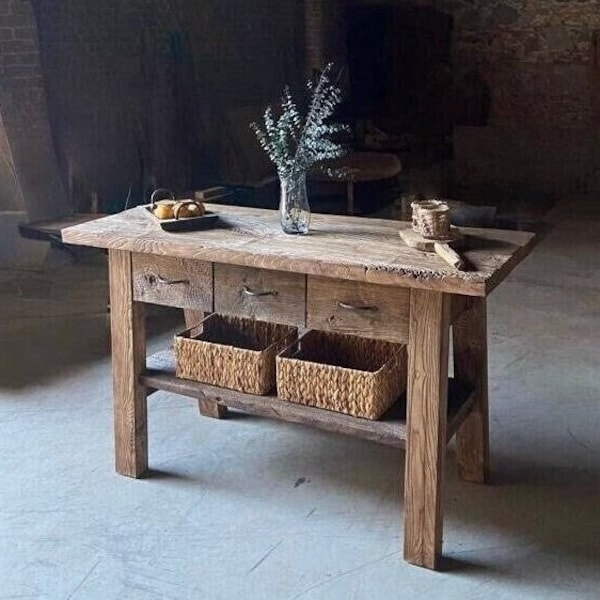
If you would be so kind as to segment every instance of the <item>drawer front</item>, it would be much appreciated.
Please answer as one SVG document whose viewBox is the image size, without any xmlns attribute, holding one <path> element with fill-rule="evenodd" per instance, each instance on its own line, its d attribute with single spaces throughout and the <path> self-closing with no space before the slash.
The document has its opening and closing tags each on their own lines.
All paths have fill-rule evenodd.
<svg viewBox="0 0 600 600">
<path fill-rule="evenodd" d="M 410 299 L 410 289 L 366 283 L 309 276 L 307 280 L 307 327 L 317 329 L 357 335 L 401 343 L 408 343 Z"/>
<path fill-rule="evenodd" d="M 145 254 L 134 254 L 132 258 L 134 299 L 138 301 L 209 312 L 213 311 L 213 282 L 212 263 L 208 262 Z"/>
<path fill-rule="evenodd" d="M 298 326 L 305 326 L 305 296 L 306 276 L 300 274 L 221 264 L 215 264 L 215 285 L 214 308 L 215 312 Z"/>
</svg>

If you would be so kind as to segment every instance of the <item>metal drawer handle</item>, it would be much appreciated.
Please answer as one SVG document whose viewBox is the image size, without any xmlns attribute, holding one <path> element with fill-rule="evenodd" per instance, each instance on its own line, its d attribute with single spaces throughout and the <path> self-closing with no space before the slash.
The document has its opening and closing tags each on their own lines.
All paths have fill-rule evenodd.
<svg viewBox="0 0 600 600">
<path fill-rule="evenodd" d="M 347 310 L 359 311 L 366 312 L 376 312 L 380 309 L 376 306 L 352 305 L 341 301 L 337 301 L 337 305 L 341 308 Z"/>
<path fill-rule="evenodd" d="M 166 285 L 184 284 L 189 285 L 190 281 L 187 279 L 177 279 L 169 280 L 171 279 L 166 279 L 159 275 L 148 275 L 148 283 L 153 284 L 156 282 Z"/>
<path fill-rule="evenodd" d="M 277 290 L 268 291 L 264 291 L 256 292 L 250 289 L 246 286 L 244 286 L 240 289 L 242 289 L 243 294 L 249 297 L 258 297 L 273 296 L 277 296 L 278 294 Z"/>
</svg>

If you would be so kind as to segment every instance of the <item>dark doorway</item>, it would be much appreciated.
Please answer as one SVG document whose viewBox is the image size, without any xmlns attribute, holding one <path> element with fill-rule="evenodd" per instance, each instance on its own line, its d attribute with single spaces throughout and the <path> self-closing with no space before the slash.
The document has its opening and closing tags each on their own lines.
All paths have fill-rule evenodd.
<svg viewBox="0 0 600 600">
<path fill-rule="evenodd" d="M 451 16 L 433 9 L 411 6 L 379 6 L 351 5 L 347 12 L 347 43 L 350 83 L 349 111 L 354 119 L 370 119 L 380 128 L 391 133 L 409 133 L 444 134 L 451 131 L 453 124 L 453 75 L 450 62 L 450 55 L 453 21 Z"/>
</svg>

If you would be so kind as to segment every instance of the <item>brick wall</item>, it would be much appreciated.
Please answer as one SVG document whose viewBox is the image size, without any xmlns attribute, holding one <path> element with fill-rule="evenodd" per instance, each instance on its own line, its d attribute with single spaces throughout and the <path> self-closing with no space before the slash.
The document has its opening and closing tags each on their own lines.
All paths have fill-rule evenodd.
<svg viewBox="0 0 600 600">
<path fill-rule="evenodd" d="M 0 157 L 3 165 L 0 171 L 0 208 L 25 208 L 31 218 L 41 218 L 65 211 L 68 207 L 56 163 L 52 136 L 48 120 L 45 91 L 43 83 L 35 18 L 29 0 L 0 0 L 0 111 L 3 142 L 0 146 Z M 15 172 L 18 176 L 18 186 L 14 179 Z"/>
<path fill-rule="evenodd" d="M 37 165 L 22 182 L 24 196 L 36 210 L 45 202 L 50 213 L 69 197 L 79 209 L 85 208 L 92 192 L 98 192 L 107 209 L 121 209 L 129 187 L 140 197 L 146 188 L 158 184 L 180 188 L 229 179 L 231 166 L 227 158 L 227 114 L 239 107 L 254 106 L 258 117 L 262 106 L 277 97 L 284 83 L 299 84 L 307 67 L 313 67 L 324 58 L 340 58 L 342 29 L 339 25 L 345 3 L 359 0 L 255 0 L 102 0 L 0 0 L 0 100 L 6 133 L 17 166 Z M 600 28 L 600 8 L 596 0 L 415 0 L 412 4 L 431 6 L 454 17 L 453 69 L 458 85 L 475 71 L 492 91 L 488 126 L 456 129 L 457 170 L 460 178 L 476 181 L 504 179 L 558 190 L 596 188 L 599 178 L 597 125 L 600 119 L 600 55 L 597 41 Z M 322 44 L 311 29 L 317 22 L 322 28 Z M 62 192 L 54 151 L 68 192 Z M 360 0 L 400 5 L 401 0 Z"/>
<path fill-rule="evenodd" d="M 502 0 L 467 2 L 462 0 L 453 4 L 456 32 L 454 60 L 462 69 L 477 69 L 492 91 L 491 113 L 488 130 L 457 130 L 458 174 L 464 180 L 510 180 L 558 193 L 579 190 L 599 189 L 600 183 L 600 153 L 598 132 L 600 69 L 600 57 L 595 43 L 600 27 L 600 7 L 595 0 Z"/>
<path fill-rule="evenodd" d="M 362 4 L 371 3 L 399 5 L 408 4 L 432 7 L 452 15 L 454 20 L 453 64 L 457 86 L 466 85 L 473 73 L 490 88 L 491 100 L 488 127 L 456 129 L 457 170 L 459 178 L 468 181 L 510 181 L 560 193 L 571 190 L 596 189 L 600 187 L 600 160 L 598 128 L 600 117 L 600 54 L 598 50 L 598 33 L 600 29 L 600 6 L 597 0 L 415 0 L 409 3 L 398 0 L 357 0 Z"/>
</svg>

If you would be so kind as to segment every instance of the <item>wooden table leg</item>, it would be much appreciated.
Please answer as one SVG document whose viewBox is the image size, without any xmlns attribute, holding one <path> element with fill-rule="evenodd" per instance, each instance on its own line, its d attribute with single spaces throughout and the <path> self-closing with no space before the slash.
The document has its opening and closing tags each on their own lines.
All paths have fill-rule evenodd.
<svg viewBox="0 0 600 600">
<path fill-rule="evenodd" d="M 409 563 L 433 569 L 437 568 L 442 547 L 444 487 L 444 461 L 446 449 L 446 438 L 450 304 L 450 296 L 444 293 L 411 289 L 408 374 L 407 441 L 405 480 L 405 522 L 404 557 Z"/>
<path fill-rule="evenodd" d="M 147 410 L 147 399 L 146 388 L 139 383 L 139 377 L 145 368 L 146 352 L 146 344 L 144 304 L 133 301 L 131 252 L 109 249 L 109 273 L 110 287 L 114 414 L 115 456 L 117 473 L 136 478 L 143 476 L 148 470 Z"/>
<path fill-rule="evenodd" d="M 226 406 L 218 403 L 213 397 L 206 396 L 198 400 L 198 405 L 199 411 L 202 416 L 218 419 L 227 418 L 228 410 Z M 185 321 L 188 328 L 195 326 L 203 320 L 204 316 L 204 312 L 195 310 L 186 309 L 184 312 Z"/>
<path fill-rule="evenodd" d="M 453 325 L 453 341 L 455 377 L 474 386 L 476 396 L 472 411 L 457 432 L 457 457 L 459 473 L 464 480 L 483 484 L 489 479 L 489 430 L 487 352 L 487 319 L 485 298 L 473 298 L 470 309 L 463 313 Z"/>
<path fill-rule="evenodd" d="M 218 403 L 214 398 L 207 396 L 203 398 L 198 399 L 198 404 L 200 415 L 208 417 L 218 419 L 226 418 L 228 414 L 228 410 L 227 406 Z"/>
<path fill-rule="evenodd" d="M 354 215 L 354 207 L 355 199 L 354 192 L 354 183 L 351 179 L 347 183 L 347 215 Z"/>
</svg>

